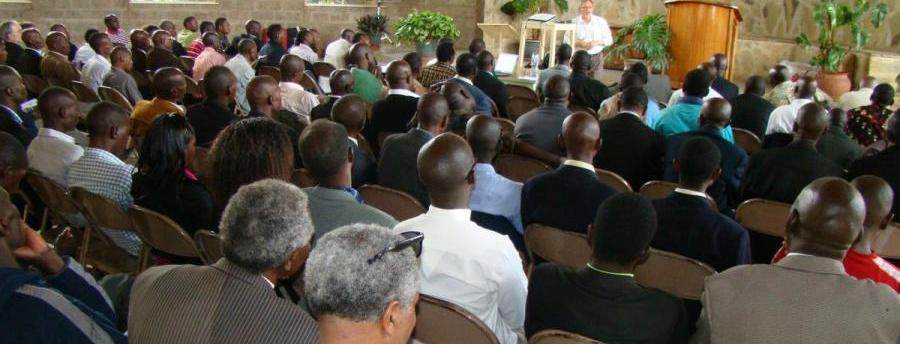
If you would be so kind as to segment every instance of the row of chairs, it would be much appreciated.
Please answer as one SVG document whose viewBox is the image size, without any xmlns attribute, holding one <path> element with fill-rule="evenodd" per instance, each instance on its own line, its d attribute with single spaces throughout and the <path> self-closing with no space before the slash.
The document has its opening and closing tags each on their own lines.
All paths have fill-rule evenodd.
<svg viewBox="0 0 900 344">
<path fill-rule="evenodd" d="M 523 183 L 534 176 L 554 170 L 549 165 L 539 160 L 521 155 L 517 154 L 505 154 L 497 155 L 493 164 L 498 173 L 511 180 Z M 601 181 L 616 190 L 620 192 L 633 190 L 629 183 L 623 178 L 614 172 L 597 168 L 596 172 Z"/>
</svg>

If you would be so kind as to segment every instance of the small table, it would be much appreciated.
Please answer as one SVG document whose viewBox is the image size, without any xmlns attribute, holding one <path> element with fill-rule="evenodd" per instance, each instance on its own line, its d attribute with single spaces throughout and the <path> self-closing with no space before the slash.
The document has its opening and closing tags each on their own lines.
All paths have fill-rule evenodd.
<svg viewBox="0 0 900 344">
<path fill-rule="evenodd" d="M 525 63 L 525 46 L 527 38 L 533 30 L 539 30 L 540 38 L 540 44 L 538 50 L 538 54 L 542 59 L 547 49 L 547 34 L 550 33 L 549 47 L 553 50 L 556 46 L 558 33 L 562 32 L 569 42 L 575 42 L 575 24 L 566 24 L 551 22 L 543 22 L 524 20 L 521 25 L 519 49 L 515 74 L 522 75 Z M 555 65 L 555 54 L 551 53 L 549 59 L 549 66 Z"/>
</svg>

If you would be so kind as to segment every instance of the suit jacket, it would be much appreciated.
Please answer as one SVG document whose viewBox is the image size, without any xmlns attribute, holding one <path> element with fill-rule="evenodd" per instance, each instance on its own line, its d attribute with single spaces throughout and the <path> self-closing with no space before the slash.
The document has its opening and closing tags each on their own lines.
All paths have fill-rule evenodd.
<svg viewBox="0 0 900 344">
<path fill-rule="evenodd" d="M 318 119 L 330 119 L 330 114 L 333 107 L 336 102 L 341 97 L 337 96 L 328 96 L 325 102 L 322 102 L 314 107 L 310 111 L 310 121 L 314 121 Z"/>
<path fill-rule="evenodd" d="M 154 267 L 140 274 L 135 281 L 131 293 L 128 324 L 129 340 L 134 343 L 313 343 L 318 341 L 317 323 L 299 306 L 277 296 L 272 288 L 260 275 L 241 268 L 223 258 L 211 266 L 173 265 Z"/>
<path fill-rule="evenodd" d="M 706 198 L 675 192 L 666 198 L 652 201 L 656 211 L 658 222 L 657 230 L 651 244 L 654 248 L 679 254 L 708 264 L 718 271 L 723 271 L 737 265 L 750 264 L 752 259 L 749 234 L 741 225 L 712 208 Z"/>
<path fill-rule="evenodd" d="M 710 87 L 720 94 L 725 100 L 730 100 L 738 96 L 739 90 L 738 86 L 726 79 L 721 77 L 722 76 L 717 76 L 712 82 Z"/>
<path fill-rule="evenodd" d="M 842 126 L 836 126 L 832 125 L 821 139 L 817 142 L 817 149 L 821 155 L 832 161 L 843 169 L 849 168 L 851 163 L 862 156 L 862 147 L 849 137 Z"/>
<path fill-rule="evenodd" d="M 732 126 L 736 128 L 740 128 L 748 130 L 754 133 L 758 138 L 762 139 L 765 135 L 766 127 L 768 122 L 769 116 L 775 107 L 764 98 L 755 94 L 745 93 L 729 100 L 732 106 Z"/>
<path fill-rule="evenodd" d="M 514 132 L 516 138 L 522 141 L 535 146 L 543 150 L 561 156 L 565 154 L 560 146 L 558 138 L 562 131 L 562 124 L 566 117 L 571 114 L 571 111 L 561 104 L 546 103 L 522 115 L 516 120 Z"/>
<path fill-rule="evenodd" d="M 492 112 L 491 100 L 489 96 L 483 92 L 480 88 L 474 85 L 464 81 L 457 78 L 450 78 L 447 82 L 457 83 L 464 87 L 472 96 L 475 102 L 475 112 L 479 112 L 485 114 L 491 114 Z"/>
<path fill-rule="evenodd" d="M 140 73 L 144 73 L 148 70 L 147 65 L 147 59 L 148 55 L 147 52 L 137 48 L 131 48 L 132 57 L 133 63 L 133 71 Z"/>
<path fill-rule="evenodd" d="M 17 139 L 24 147 L 28 147 L 28 146 L 35 136 L 28 131 L 25 126 L 14 119 L 14 116 L 19 116 L 21 119 L 21 114 L 17 114 L 9 113 L 9 110 L 5 107 L 0 106 L 0 131 L 8 133 Z"/>
<path fill-rule="evenodd" d="M 380 210 L 370 206 L 360 203 L 347 191 L 316 186 L 303 189 L 308 196 L 310 213 L 315 230 L 315 239 L 320 238 L 327 233 L 339 227 L 358 223 L 367 224 L 374 224 L 393 229 L 397 222 L 394 218 Z"/>
<path fill-rule="evenodd" d="M 563 165 L 556 170 L 533 177 L 524 184 L 522 192 L 521 211 L 524 226 L 534 223 L 542 224 L 569 231 L 585 233 L 589 224 L 593 221 L 599 206 L 605 199 L 615 193 L 615 190 L 601 182 L 595 172 L 579 167 L 567 165 Z"/>
<path fill-rule="evenodd" d="M 379 142 L 378 138 L 381 133 L 403 133 L 407 131 L 409 127 L 408 125 L 415 115 L 419 98 L 396 94 L 392 94 L 375 102 L 372 108 L 371 121 L 365 126 L 364 135 L 368 142 L 372 143 L 377 148 Z"/>
<path fill-rule="evenodd" d="M 176 55 L 171 51 L 160 48 L 154 48 L 147 54 L 146 69 L 154 72 L 159 69 L 165 67 L 174 67 L 179 69 L 186 75 L 190 75 L 192 70 Z"/>
<path fill-rule="evenodd" d="M 18 67 L 17 64 L 19 57 L 25 49 L 21 45 L 7 41 L 5 43 L 5 48 L 7 52 L 7 64 L 12 67 L 18 71 Z"/>
<path fill-rule="evenodd" d="M 353 155 L 352 170 L 352 184 L 354 188 L 356 188 L 366 184 L 372 184 L 377 183 L 377 162 L 372 154 L 367 150 L 360 147 L 358 143 L 351 142 L 350 144 Z"/>
<path fill-rule="evenodd" d="M 284 55 L 288 52 L 279 44 L 274 42 L 269 42 L 261 47 L 258 52 L 259 52 L 259 59 L 257 64 L 257 68 L 264 65 L 273 66 L 278 66 L 283 55 Z"/>
<path fill-rule="evenodd" d="M 201 103 L 193 105 L 187 109 L 187 118 L 193 128 L 195 133 L 197 146 L 210 146 L 220 132 L 226 127 L 238 119 L 232 110 L 213 101 L 207 100 Z"/>
<path fill-rule="evenodd" d="M 56 52 L 49 51 L 45 57 L 41 60 L 40 67 L 40 73 L 45 78 L 54 78 L 58 80 L 68 87 L 71 87 L 71 81 L 80 79 L 76 71 L 69 61 L 67 56 L 62 55 Z"/>
<path fill-rule="evenodd" d="M 862 175 L 875 175 L 882 178 L 888 182 L 895 194 L 892 210 L 895 215 L 900 209 L 900 197 L 896 196 L 900 194 L 900 145 L 893 145 L 878 153 L 872 156 L 862 158 L 856 161 L 850 166 L 847 178 L 852 179 Z"/>
<path fill-rule="evenodd" d="M 41 73 L 41 62 L 42 58 L 41 54 L 34 50 L 25 48 L 22 52 L 18 57 L 16 61 L 16 67 L 20 74 L 29 74 L 38 76 L 42 76 Z"/>
<path fill-rule="evenodd" d="M 179 42 L 177 40 L 173 40 L 172 43 L 172 53 L 176 56 L 183 56 L 187 55 L 187 51 L 183 45 Z"/>
<path fill-rule="evenodd" d="M 508 89 L 506 85 L 492 74 L 484 71 L 479 71 L 474 80 L 473 79 L 474 84 L 486 94 L 497 106 L 500 118 L 509 118 L 506 107 L 509 97 Z"/>
<path fill-rule="evenodd" d="M 571 91 L 570 102 L 574 104 L 588 107 L 597 111 L 604 100 L 612 95 L 612 92 L 601 82 L 584 73 L 576 72 L 573 71 L 570 78 L 570 85 Z"/>
<path fill-rule="evenodd" d="M 721 154 L 720 165 L 722 172 L 719 178 L 706 192 L 713 197 L 720 209 L 724 210 L 737 208 L 740 197 L 740 185 L 745 173 L 749 159 L 743 149 L 734 144 L 729 142 L 722 137 L 718 128 L 712 127 L 701 127 L 699 130 L 670 136 L 666 140 L 665 158 L 663 163 L 665 180 L 674 182 L 678 182 L 678 176 L 674 169 L 673 162 L 677 158 L 681 145 L 690 138 L 697 137 L 705 137 L 718 147 Z"/>
<path fill-rule="evenodd" d="M 813 256 L 790 256 L 772 265 L 751 265 L 738 267 L 707 278 L 702 299 L 703 309 L 693 341 L 699 343 L 896 343 L 900 338 L 900 298 L 888 286 L 877 284 L 870 280 L 858 280 L 845 274 L 841 261 Z"/>
<path fill-rule="evenodd" d="M 146 129 L 155 118 L 161 114 L 166 113 L 175 113 L 184 114 L 182 110 L 173 103 L 159 98 L 154 98 L 151 100 L 142 100 L 135 105 L 134 110 L 131 115 L 131 136 L 138 137 L 143 136 Z"/>
<path fill-rule="evenodd" d="M 656 289 L 640 287 L 632 278 L 600 273 L 585 267 L 576 269 L 548 263 L 537 267 L 531 276 L 527 298 L 525 327 L 526 335 L 530 337 L 543 330 L 554 329 L 575 333 L 594 339 L 610 343 L 684 343 L 688 340 L 689 322 L 682 300 Z"/>
<path fill-rule="evenodd" d="M 742 200 L 753 198 L 759 198 L 792 204 L 803 188 L 816 179 L 823 177 L 843 177 L 843 170 L 838 166 L 818 153 L 815 148 L 799 142 L 794 142 L 785 147 L 760 151 L 751 157 L 746 174 L 741 185 Z"/>
<path fill-rule="evenodd" d="M 427 209 L 430 203 L 427 192 L 421 182 L 417 172 L 417 158 L 420 148 L 434 137 L 431 133 L 418 128 L 414 128 L 405 133 L 390 135 L 384 142 L 378 167 L 378 184 L 390 188 L 405 192 L 415 198 Z"/>
<path fill-rule="evenodd" d="M 602 139 L 602 146 L 594 160 L 595 166 L 620 174 L 636 191 L 647 181 L 661 179 L 662 162 L 665 146 L 665 137 L 645 125 L 641 119 L 631 113 L 622 113 L 600 123 L 600 135 Z"/>
</svg>

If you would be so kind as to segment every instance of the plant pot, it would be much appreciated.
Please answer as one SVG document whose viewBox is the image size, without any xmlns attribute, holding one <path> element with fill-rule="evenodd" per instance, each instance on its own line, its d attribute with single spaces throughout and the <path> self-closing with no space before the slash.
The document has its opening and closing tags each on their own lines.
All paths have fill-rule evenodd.
<svg viewBox="0 0 900 344">
<path fill-rule="evenodd" d="M 423 57 L 429 56 L 427 57 L 432 57 L 436 56 L 436 51 L 439 40 L 433 40 L 428 42 L 423 42 L 417 43 L 416 48 L 417 53 Z"/>
<path fill-rule="evenodd" d="M 381 32 L 369 35 L 370 42 L 372 46 L 380 46 L 382 39 L 383 34 Z"/>
<path fill-rule="evenodd" d="M 850 91 L 851 89 L 851 81 L 848 76 L 848 73 L 844 72 L 833 72 L 819 71 L 817 78 L 818 87 L 834 99 L 839 99 L 840 96 Z"/>
</svg>

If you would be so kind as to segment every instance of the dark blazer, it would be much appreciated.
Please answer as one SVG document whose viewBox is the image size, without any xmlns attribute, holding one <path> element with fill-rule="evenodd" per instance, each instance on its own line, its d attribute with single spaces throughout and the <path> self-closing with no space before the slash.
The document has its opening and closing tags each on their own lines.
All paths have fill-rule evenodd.
<svg viewBox="0 0 900 344">
<path fill-rule="evenodd" d="M 480 89 L 497 105 L 499 116 L 502 118 L 509 118 L 506 107 L 509 97 L 508 89 L 506 85 L 492 74 L 484 71 L 479 71 L 473 81 L 475 85 Z"/>
<path fill-rule="evenodd" d="M 34 139 L 35 135 L 29 132 L 23 124 L 18 123 L 13 116 L 16 115 L 11 113 L 4 107 L 0 107 L 0 131 L 8 133 L 17 139 L 24 147 L 28 147 L 31 141 Z M 20 118 L 21 114 L 19 114 Z"/>
<path fill-rule="evenodd" d="M 287 52 L 279 43 L 270 42 L 262 46 L 262 47 L 259 51 L 259 59 L 257 64 L 257 68 L 264 65 L 271 66 L 278 66 L 283 55 L 285 55 Z"/>
<path fill-rule="evenodd" d="M 817 142 L 817 149 L 821 155 L 832 161 L 843 169 L 849 168 L 851 163 L 862 156 L 862 147 L 847 135 L 842 126 L 838 126 L 832 125 L 821 139 Z"/>
<path fill-rule="evenodd" d="M 665 137 L 645 125 L 641 119 L 631 113 L 622 113 L 600 123 L 600 135 L 602 139 L 602 146 L 594 160 L 595 166 L 614 172 L 622 176 L 631 186 L 635 191 L 648 181 L 661 179 L 662 161 L 665 145 Z"/>
<path fill-rule="evenodd" d="M 893 145 L 878 153 L 872 156 L 862 158 L 856 161 L 850 166 L 847 178 L 852 179 L 862 175 L 874 175 L 880 177 L 888 182 L 895 194 L 892 211 L 896 215 L 900 209 L 900 145 Z"/>
<path fill-rule="evenodd" d="M 165 67 L 174 67 L 179 69 L 186 75 L 190 75 L 191 71 L 188 67 L 173 51 L 169 51 L 161 48 L 154 48 L 147 55 L 146 69 L 154 72 L 159 69 Z"/>
<path fill-rule="evenodd" d="M 480 227 L 499 233 L 508 237 L 517 251 L 523 252 L 527 252 L 524 241 L 523 234 L 518 232 L 509 219 L 502 216 L 476 211 L 472 211 L 470 217 L 471 221 L 476 223 Z"/>
<path fill-rule="evenodd" d="M 631 277 L 609 275 L 594 271 L 587 267 L 576 269 L 548 263 L 537 267 L 531 276 L 528 291 L 525 326 L 526 335 L 530 337 L 543 330 L 556 329 L 578 334 L 608 343 L 686 343 L 689 335 L 689 321 L 682 300 L 656 289 L 640 287 Z"/>
<path fill-rule="evenodd" d="M 452 78 L 446 81 L 449 83 L 455 83 L 459 84 L 465 88 L 472 96 L 475 102 L 475 112 L 478 112 L 486 114 L 492 114 L 491 98 L 483 91 L 479 87 L 456 78 Z"/>
<path fill-rule="evenodd" d="M 421 182 L 417 172 L 417 158 L 420 148 L 434 137 L 431 133 L 418 128 L 414 128 L 405 133 L 395 134 L 385 139 L 377 171 L 379 185 L 405 192 L 415 198 L 427 209 L 430 203 L 427 192 Z"/>
<path fill-rule="evenodd" d="M 159 181 L 151 179 L 140 173 L 135 173 L 132 178 L 131 192 L 135 204 L 160 213 L 167 216 L 181 226 L 188 234 L 193 235 L 198 229 L 215 230 L 219 229 L 216 220 L 210 195 L 206 188 L 198 181 L 185 178 L 179 186 L 179 190 L 162 187 Z"/>
<path fill-rule="evenodd" d="M 26 47 L 18 57 L 16 61 L 16 68 L 20 74 L 29 74 L 39 76 L 41 76 L 40 66 L 42 57 L 38 52 L 32 49 L 27 49 Z"/>
<path fill-rule="evenodd" d="M 766 150 L 776 148 L 784 147 L 788 145 L 793 141 L 794 137 L 792 133 L 773 133 L 763 137 L 762 140 L 761 149 Z"/>
<path fill-rule="evenodd" d="M 70 42 L 69 47 L 69 51 L 67 55 L 68 59 L 70 63 L 73 62 L 77 54 L 78 47 Z"/>
<path fill-rule="evenodd" d="M 133 62 L 133 66 L 132 70 L 141 73 L 145 73 L 147 69 L 147 53 L 140 49 L 135 48 L 131 48 L 132 58 Z"/>
<path fill-rule="evenodd" d="M 415 115 L 419 98 L 401 95 L 393 94 L 377 101 L 373 105 L 371 119 L 364 131 L 364 135 L 369 143 L 377 150 L 379 141 L 378 138 L 381 133 L 403 133 L 407 131 L 409 127 L 408 125 Z"/>
<path fill-rule="evenodd" d="M 730 100 L 732 107 L 732 126 L 736 128 L 741 128 L 751 131 L 761 139 L 765 136 L 765 132 L 770 114 L 775 108 L 772 104 L 762 97 L 751 93 L 744 93 Z"/>
<path fill-rule="evenodd" d="M 183 56 L 187 55 L 187 51 L 183 45 L 179 42 L 178 41 L 173 39 L 172 46 L 172 52 L 177 56 Z"/>
<path fill-rule="evenodd" d="M 666 198 L 653 201 L 658 221 L 657 230 L 650 247 L 679 254 L 708 264 L 718 271 L 723 271 L 736 265 L 750 264 L 752 260 L 749 235 L 741 225 L 712 208 L 705 198 L 676 192 Z"/>
<path fill-rule="evenodd" d="M 542 224 L 569 231 L 585 233 L 589 224 L 593 221 L 599 206 L 605 199 L 615 193 L 615 190 L 601 182 L 595 172 L 579 167 L 567 165 L 563 165 L 556 170 L 533 177 L 524 184 L 522 192 L 521 211 L 524 226 L 534 223 Z"/>
<path fill-rule="evenodd" d="M 187 109 L 186 116 L 190 124 L 194 128 L 197 146 L 210 146 L 220 132 L 226 127 L 238 119 L 232 110 L 208 99 L 201 103 L 193 105 Z"/>
<path fill-rule="evenodd" d="M 333 107 L 336 102 L 339 98 L 338 96 L 329 96 L 326 101 L 319 104 L 314 107 L 310 110 L 310 121 L 314 121 L 318 119 L 330 119 L 330 114 Z"/>
<path fill-rule="evenodd" d="M 363 149 L 357 144 L 351 141 L 350 144 L 353 155 L 353 159 L 351 171 L 352 173 L 352 187 L 357 188 L 366 184 L 372 184 L 377 183 L 377 162 L 370 152 Z"/>
<path fill-rule="evenodd" d="M 588 107 L 595 110 L 599 109 L 603 101 L 612 95 L 606 85 L 599 81 L 584 73 L 573 71 L 570 78 L 570 88 L 571 92 L 570 99 L 570 103 Z"/>
<path fill-rule="evenodd" d="M 753 198 L 761 198 L 785 203 L 792 204 L 803 188 L 816 179 L 829 176 L 838 177 L 843 177 L 843 172 L 841 168 L 817 152 L 815 148 L 800 142 L 794 142 L 785 147 L 760 151 L 751 157 L 746 174 L 741 185 L 742 200 Z"/>
<path fill-rule="evenodd" d="M 711 84 L 711 88 L 718 92 L 725 100 L 730 100 L 738 96 L 739 92 L 739 87 L 727 79 L 720 77 L 722 76 L 717 76 Z"/>
<path fill-rule="evenodd" d="M 231 44 L 225 52 L 230 56 L 238 54 L 238 49 L 240 40 L 247 38 L 251 38 L 255 42 L 257 46 L 257 50 L 262 49 L 263 45 L 262 41 L 257 37 L 251 36 L 245 33 L 238 36 L 233 39 Z"/>
<path fill-rule="evenodd" d="M 7 41 L 5 43 L 5 49 L 7 52 L 7 64 L 12 67 L 18 70 L 17 62 L 24 49 L 23 47 L 18 44 Z"/>
<path fill-rule="evenodd" d="M 707 190 L 708 194 L 713 197 L 722 210 L 737 208 L 740 197 L 740 184 L 746 170 L 749 159 L 745 151 L 736 145 L 722 138 L 719 129 L 714 127 L 702 127 L 696 131 L 679 134 L 671 136 L 666 139 L 665 159 L 663 163 L 664 169 L 664 180 L 678 182 L 678 175 L 674 172 L 673 162 L 677 158 L 681 145 L 690 138 L 697 137 L 704 137 L 708 139 L 718 147 L 721 154 L 720 166 L 722 173 L 718 180 Z"/>
</svg>

